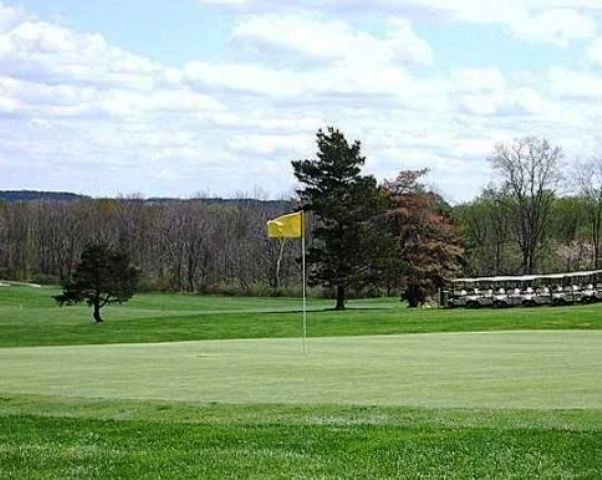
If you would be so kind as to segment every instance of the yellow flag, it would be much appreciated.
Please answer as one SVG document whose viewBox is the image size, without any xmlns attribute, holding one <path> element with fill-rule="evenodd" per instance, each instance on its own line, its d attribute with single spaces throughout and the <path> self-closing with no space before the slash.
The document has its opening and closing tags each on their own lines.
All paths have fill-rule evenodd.
<svg viewBox="0 0 602 480">
<path fill-rule="evenodd" d="M 273 238 L 301 238 L 303 233 L 303 214 L 300 210 L 299 212 L 284 215 L 267 222 L 268 237 Z"/>
</svg>

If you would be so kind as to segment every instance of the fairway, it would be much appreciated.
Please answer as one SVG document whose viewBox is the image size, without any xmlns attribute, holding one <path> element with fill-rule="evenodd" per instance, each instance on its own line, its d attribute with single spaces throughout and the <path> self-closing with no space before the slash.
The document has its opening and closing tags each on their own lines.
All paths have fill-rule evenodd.
<svg viewBox="0 0 602 480">
<path fill-rule="evenodd" d="M 154 293 L 140 294 L 127 304 L 108 307 L 105 314 L 106 323 L 100 326 L 90 325 L 90 308 L 83 306 L 58 308 L 51 297 L 60 291 L 55 287 L 31 288 L 24 285 L 0 288 L 0 347 L 137 343 L 175 342 L 179 341 L 252 338 L 295 338 L 301 334 L 300 299 L 251 297 L 237 298 L 209 295 Z M 312 337 L 361 336 L 413 333 L 468 332 L 511 330 L 602 330 L 602 303 L 561 308 L 479 309 L 470 310 L 408 309 L 396 298 L 376 298 L 350 301 L 348 311 L 331 311 L 332 302 L 324 299 L 310 299 L 308 319 L 308 335 Z"/>
<path fill-rule="evenodd" d="M 602 408 L 602 384 L 599 373 L 602 366 L 602 331 L 570 332 L 540 331 L 527 332 L 451 333 L 358 337 L 318 338 L 310 340 L 310 355 L 305 358 L 301 355 L 301 345 L 298 339 L 279 339 L 189 342 L 125 345 L 17 348 L 0 349 L 0 394 L 36 394 L 115 399 L 153 399 L 195 402 L 390 405 L 433 407 L 524 408 Z"/>
</svg>

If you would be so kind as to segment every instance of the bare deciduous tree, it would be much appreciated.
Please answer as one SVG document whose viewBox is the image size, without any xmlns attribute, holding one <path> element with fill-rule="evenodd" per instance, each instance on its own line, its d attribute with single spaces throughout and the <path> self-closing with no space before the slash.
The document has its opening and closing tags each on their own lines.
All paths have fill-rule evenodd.
<svg viewBox="0 0 602 480">
<path fill-rule="evenodd" d="M 595 269 L 599 268 L 600 262 L 600 242 L 602 234 L 602 157 L 598 157 L 587 161 L 578 163 L 576 168 L 575 177 L 576 186 L 585 203 L 588 221 L 588 228 L 590 237 L 590 241 L 593 248 L 592 259 L 592 267 Z"/>
<path fill-rule="evenodd" d="M 514 225 L 517 243 L 521 253 L 521 264 L 523 273 L 533 273 L 536 268 L 537 258 L 544 240 L 556 189 L 560 178 L 558 166 L 564 155 L 561 148 L 550 144 L 547 140 L 533 137 L 526 137 L 510 143 L 501 143 L 497 145 L 491 158 L 494 168 L 501 174 L 503 188 L 507 191 L 509 207 L 514 210 Z"/>
</svg>

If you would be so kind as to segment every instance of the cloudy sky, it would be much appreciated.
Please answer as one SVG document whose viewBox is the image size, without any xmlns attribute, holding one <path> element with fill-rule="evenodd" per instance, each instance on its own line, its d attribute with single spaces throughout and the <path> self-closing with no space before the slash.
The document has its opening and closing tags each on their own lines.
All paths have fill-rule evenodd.
<svg viewBox="0 0 602 480">
<path fill-rule="evenodd" d="M 527 135 L 546 136 L 566 149 L 568 161 L 600 151 L 602 104 L 602 2 L 598 0 L 191 0 L 51 0 L 0 0 L 0 189 L 66 190 L 95 195 L 140 193 L 147 196 L 188 196 L 201 192 L 224 196 L 261 190 L 273 198 L 291 192 L 294 184 L 289 161 L 314 155 L 314 131 L 331 124 L 363 142 L 368 171 L 383 179 L 404 168 L 431 168 L 430 182 L 452 201 L 468 200 L 492 179 L 487 158 L 496 142 Z"/>
</svg>

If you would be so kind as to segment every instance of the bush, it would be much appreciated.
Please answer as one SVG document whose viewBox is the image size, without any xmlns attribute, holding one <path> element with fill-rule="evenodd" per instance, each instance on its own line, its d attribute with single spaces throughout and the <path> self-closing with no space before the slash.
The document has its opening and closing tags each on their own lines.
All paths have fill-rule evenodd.
<svg viewBox="0 0 602 480">
<path fill-rule="evenodd" d="M 164 278 L 159 278 L 151 274 L 143 273 L 141 275 L 137 285 L 136 291 L 141 293 L 150 292 L 165 292 L 173 290 L 170 285 L 168 280 Z"/>
</svg>

